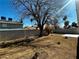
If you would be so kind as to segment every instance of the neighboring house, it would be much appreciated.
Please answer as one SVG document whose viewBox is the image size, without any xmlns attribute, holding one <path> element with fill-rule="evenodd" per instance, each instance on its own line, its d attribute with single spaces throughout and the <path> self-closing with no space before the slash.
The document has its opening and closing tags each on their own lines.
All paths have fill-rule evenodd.
<svg viewBox="0 0 79 59">
<path fill-rule="evenodd" d="M 2 16 L 0 20 L 0 29 L 16 29 L 23 28 L 23 23 L 21 22 L 12 21 L 12 18 L 8 18 L 8 20 L 5 19 L 7 18 Z"/>
</svg>

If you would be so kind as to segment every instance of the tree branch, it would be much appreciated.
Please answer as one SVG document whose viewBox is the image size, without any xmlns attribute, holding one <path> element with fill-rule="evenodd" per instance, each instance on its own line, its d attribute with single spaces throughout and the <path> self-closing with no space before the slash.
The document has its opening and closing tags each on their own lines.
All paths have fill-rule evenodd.
<svg viewBox="0 0 79 59">
<path fill-rule="evenodd" d="M 20 0 L 19 1 L 27 10 L 31 12 L 29 8 Z"/>
</svg>

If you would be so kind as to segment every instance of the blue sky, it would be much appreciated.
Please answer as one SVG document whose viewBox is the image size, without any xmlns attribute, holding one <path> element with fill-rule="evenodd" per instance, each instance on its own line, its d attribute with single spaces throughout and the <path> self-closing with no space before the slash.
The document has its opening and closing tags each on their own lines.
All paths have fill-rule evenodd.
<svg viewBox="0 0 79 59">
<path fill-rule="evenodd" d="M 68 19 L 66 19 L 70 22 L 70 26 L 72 22 L 76 22 L 77 24 L 77 16 L 76 7 L 75 0 L 70 0 L 71 2 L 67 5 L 69 6 L 65 6 L 67 7 L 62 10 L 63 11 L 64 10 L 65 11 L 64 14 L 65 15 L 69 16 L 68 17 Z M 62 22 L 61 25 L 63 26 Z"/>
<path fill-rule="evenodd" d="M 18 14 L 14 8 L 10 5 L 10 1 L 12 0 L 0 0 L 0 17 L 3 16 L 8 17 L 6 18 L 10 17 L 14 19 L 14 21 L 19 21 Z M 31 26 L 31 22 L 28 20 L 24 20 L 24 27 L 26 25 L 27 26 Z M 28 18 L 27 17 L 27 19 L 28 19 Z"/>
<path fill-rule="evenodd" d="M 0 16 L 10 17 L 16 19 L 17 19 L 17 15 L 13 9 L 11 7 L 9 3 L 10 3 L 10 0 L 0 0 Z"/>
<path fill-rule="evenodd" d="M 9 3 L 10 3 L 10 0 L 0 0 L 0 16 L 4 16 L 8 18 L 9 17 L 10 17 L 18 21 L 18 15 L 15 10 L 16 9 L 13 9 Z M 73 21 L 77 22 L 76 18 L 77 20 L 76 15 L 76 10 L 75 12 L 76 8 L 75 10 L 75 4 L 74 0 L 72 0 L 72 2 L 67 8 L 65 11 L 66 11 L 65 14 L 66 15 L 68 16 L 68 21 L 69 19 L 70 23 L 75 22 Z M 24 26 L 27 25 L 25 26 L 31 25 L 31 22 L 29 20 L 25 20 L 27 21 L 24 21 Z"/>
</svg>

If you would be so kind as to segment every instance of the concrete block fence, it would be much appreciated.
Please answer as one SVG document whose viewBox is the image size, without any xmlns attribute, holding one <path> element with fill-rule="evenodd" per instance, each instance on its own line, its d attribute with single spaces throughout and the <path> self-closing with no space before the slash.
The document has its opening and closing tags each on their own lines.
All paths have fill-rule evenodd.
<svg viewBox="0 0 79 59">
<path fill-rule="evenodd" d="M 0 30 L 0 41 L 2 41 L 13 40 L 26 37 L 36 35 L 40 34 L 39 33 L 39 31 L 35 30 L 25 30 L 21 29 L 20 31 L 20 29 L 16 30 L 17 29 L 13 29 L 11 30 Z"/>
</svg>

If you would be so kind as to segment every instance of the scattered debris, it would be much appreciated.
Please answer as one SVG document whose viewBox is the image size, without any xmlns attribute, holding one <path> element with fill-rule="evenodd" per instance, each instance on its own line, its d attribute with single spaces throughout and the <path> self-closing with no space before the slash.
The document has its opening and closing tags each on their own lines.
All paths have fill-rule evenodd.
<svg viewBox="0 0 79 59">
<path fill-rule="evenodd" d="M 33 59 L 37 59 L 39 55 L 39 53 L 37 51 L 32 58 Z"/>
</svg>

